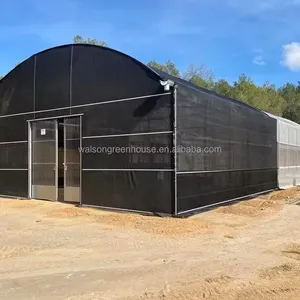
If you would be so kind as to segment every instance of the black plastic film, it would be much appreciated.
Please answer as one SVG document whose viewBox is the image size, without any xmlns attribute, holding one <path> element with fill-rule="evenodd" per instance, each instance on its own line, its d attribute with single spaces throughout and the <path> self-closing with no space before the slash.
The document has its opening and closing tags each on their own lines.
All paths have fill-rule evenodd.
<svg viewBox="0 0 300 300">
<path fill-rule="evenodd" d="M 19 113 L 29 112 L 33 111 L 34 105 L 34 58 L 30 58 L 19 65 L 3 78 L 0 82 L 0 115 L 7 115 Z"/>
<path fill-rule="evenodd" d="M 58 110 L 47 111 L 45 112 L 35 113 L 35 114 L 34 118 L 37 119 L 49 118 L 53 118 L 57 117 L 58 118 L 62 116 L 66 116 L 70 115 L 70 109 L 60 109 Z"/>
<path fill-rule="evenodd" d="M 170 214 L 172 213 L 172 207 L 173 191 L 172 187 L 173 179 L 173 172 L 135 171 L 84 171 L 82 175 L 82 195 L 83 204 L 90 205 L 131 210 L 150 212 L 156 212 Z"/>
<path fill-rule="evenodd" d="M 224 99 L 203 91 L 192 89 L 179 85 L 178 89 L 177 112 L 177 146 L 185 148 L 192 147 L 189 153 L 182 151 L 178 152 L 178 171 L 213 171 L 228 170 L 261 169 L 276 168 L 277 164 L 276 129 L 276 122 L 265 114 L 240 103 Z"/>
<path fill-rule="evenodd" d="M 6 142 L 23 141 L 27 141 L 28 139 L 28 124 L 27 120 L 29 120 L 33 118 L 33 114 L 28 114 L 24 115 L 20 115 L 8 117 L 0 118 L 0 142 Z"/>
<path fill-rule="evenodd" d="M 143 133 L 152 132 L 168 131 L 172 130 L 172 102 L 171 95 L 167 95 L 163 96 L 158 96 L 118 102 L 114 102 L 93 106 L 89 106 L 78 108 L 72 108 L 72 114 L 84 113 L 82 120 L 83 124 L 83 136 L 95 136 L 113 134 Z"/>
<path fill-rule="evenodd" d="M 28 170 L 23 171 L 25 170 L 18 171 L 20 170 L 0 170 L 0 194 L 2 195 L 27 198 L 28 196 Z"/>
<path fill-rule="evenodd" d="M 209 205 L 217 204 L 221 202 L 242 197 L 269 190 L 276 189 L 277 185 L 277 169 L 270 169 L 268 170 L 255 170 L 226 172 L 208 173 L 190 174 L 181 174 L 177 175 L 178 187 L 178 213 L 183 212 L 203 207 Z"/>
<path fill-rule="evenodd" d="M 70 106 L 70 81 L 71 59 L 71 46 L 66 47 L 59 47 L 40 53 L 36 57 L 36 65 L 35 88 L 35 110 L 37 111 L 58 108 Z"/>
<path fill-rule="evenodd" d="M 159 77 L 141 63 L 128 56 L 108 48 L 102 47 L 98 47 L 87 45 L 73 45 L 72 84 L 72 105 L 76 105 L 115 100 L 133 97 L 155 94 L 163 92 L 163 88 L 159 82 Z"/>
<path fill-rule="evenodd" d="M 118 137 L 112 137 L 83 139 L 82 157 L 83 157 L 83 169 L 173 169 L 172 140 L 173 139 L 172 134 L 153 134 L 149 135 L 137 135 Z"/>
<path fill-rule="evenodd" d="M 20 143 L 0 144 L 0 169 L 26 169 L 28 165 L 28 143 L 24 142 L 26 143 Z"/>
</svg>

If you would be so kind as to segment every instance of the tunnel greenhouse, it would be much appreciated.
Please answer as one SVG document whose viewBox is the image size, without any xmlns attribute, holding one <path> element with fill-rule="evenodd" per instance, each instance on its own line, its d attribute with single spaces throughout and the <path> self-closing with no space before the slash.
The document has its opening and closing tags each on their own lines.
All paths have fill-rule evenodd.
<svg viewBox="0 0 300 300">
<path fill-rule="evenodd" d="M 278 184 L 277 120 L 267 114 L 240 101 L 222 96 L 147 66 L 127 55 L 109 48 L 91 45 L 72 44 L 52 48 L 34 55 L 23 62 L 4 77 L 0 82 L 0 195 L 8 197 L 40 199 L 75 203 L 79 205 L 162 215 L 185 216 L 205 208 L 276 189 Z"/>
</svg>

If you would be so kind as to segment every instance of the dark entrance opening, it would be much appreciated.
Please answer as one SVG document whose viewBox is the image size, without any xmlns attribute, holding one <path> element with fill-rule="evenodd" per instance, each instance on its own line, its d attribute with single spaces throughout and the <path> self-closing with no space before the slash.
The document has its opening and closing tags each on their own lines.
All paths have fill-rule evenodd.
<svg viewBox="0 0 300 300">
<path fill-rule="evenodd" d="M 58 201 L 64 201 L 64 184 L 65 180 L 64 175 L 64 151 L 65 153 L 64 144 L 64 119 L 58 119 L 58 179 L 57 177 L 58 182 L 57 187 L 58 185 Z"/>
</svg>

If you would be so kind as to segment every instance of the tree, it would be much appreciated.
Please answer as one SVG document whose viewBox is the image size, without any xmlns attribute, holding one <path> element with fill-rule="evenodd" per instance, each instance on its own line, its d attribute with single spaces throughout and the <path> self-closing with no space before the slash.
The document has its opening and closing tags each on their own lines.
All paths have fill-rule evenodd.
<svg viewBox="0 0 300 300">
<path fill-rule="evenodd" d="M 216 81 L 213 72 L 209 69 L 202 65 L 199 67 L 195 67 L 194 65 L 190 65 L 187 70 L 183 75 L 184 79 L 200 87 L 206 88 L 228 97 L 237 99 L 259 109 L 279 116 L 283 115 L 285 110 L 285 115 L 288 116 L 294 120 L 298 119 L 300 122 L 300 95 L 294 96 L 295 99 L 299 99 L 298 104 L 298 112 L 293 111 L 293 115 L 290 111 L 286 110 L 287 105 L 287 101 L 289 101 L 290 105 L 294 105 L 296 100 L 285 100 L 282 94 L 281 95 L 275 86 L 267 82 L 262 86 L 257 86 L 252 79 L 244 74 L 241 74 L 238 79 L 233 85 L 229 84 L 226 80 L 222 79 Z M 155 61 L 149 61 L 148 66 L 164 71 L 174 76 L 180 77 L 179 71 L 174 63 L 169 60 L 165 64 L 161 64 Z M 300 84 L 298 88 L 300 94 Z"/>
<path fill-rule="evenodd" d="M 107 43 L 103 41 L 98 40 L 93 38 L 89 38 L 85 39 L 81 36 L 79 35 L 75 35 L 73 39 L 73 43 L 78 44 L 88 44 L 102 46 L 106 47 L 107 45 Z"/>
<path fill-rule="evenodd" d="M 238 80 L 234 82 L 233 87 L 233 97 L 251 105 L 256 106 L 259 92 L 256 86 L 250 77 L 246 76 L 245 74 L 241 74 L 238 79 Z"/>
<path fill-rule="evenodd" d="M 211 70 L 202 65 L 201 66 L 197 68 L 193 65 L 190 65 L 185 73 L 184 72 L 183 78 L 188 81 L 200 87 L 208 88 L 209 89 L 213 89 L 214 87 L 214 76 Z"/>
<path fill-rule="evenodd" d="M 228 97 L 234 97 L 234 95 L 233 86 L 229 84 L 226 80 L 222 79 L 216 82 L 215 82 L 214 86 L 214 90 L 215 92 Z"/>
<path fill-rule="evenodd" d="M 180 77 L 180 73 L 178 69 L 177 69 L 175 65 L 172 61 L 169 60 L 165 63 L 167 64 L 162 64 L 158 63 L 155 61 L 150 61 L 148 64 L 149 67 L 152 67 L 165 72 L 171 75 L 176 77 Z"/>
<path fill-rule="evenodd" d="M 233 97 L 264 111 L 275 114 L 276 115 L 281 116 L 285 107 L 285 102 L 282 96 L 278 92 L 275 86 L 267 82 L 262 86 L 256 86 L 252 80 L 252 79 L 248 77 L 244 74 L 239 77 L 238 81 L 234 82 Z"/>
<path fill-rule="evenodd" d="M 300 123 L 300 82 L 298 82 L 298 85 L 294 84 L 288 83 L 279 89 L 279 93 L 284 100 L 285 102 L 285 108 L 283 112 L 283 117 L 291 120 L 295 122 Z"/>
<path fill-rule="evenodd" d="M 273 114 L 278 116 L 282 116 L 286 106 L 285 100 L 284 99 L 280 94 L 276 88 L 274 84 L 271 84 L 268 82 L 264 84 L 262 88 L 265 94 L 265 103 L 266 103 L 265 107 L 265 111 Z"/>
</svg>

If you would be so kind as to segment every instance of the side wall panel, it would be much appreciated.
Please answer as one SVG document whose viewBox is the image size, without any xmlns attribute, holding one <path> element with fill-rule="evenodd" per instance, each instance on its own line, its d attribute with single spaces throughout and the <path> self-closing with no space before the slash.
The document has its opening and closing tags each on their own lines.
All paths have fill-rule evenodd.
<svg viewBox="0 0 300 300">
<path fill-rule="evenodd" d="M 226 201 L 269 190 L 275 189 L 277 181 L 277 173 L 276 169 L 271 169 L 269 170 L 252 170 L 210 173 L 182 174 L 177 175 L 178 185 L 178 208 L 179 212 L 183 212 L 200 207 L 211 206 Z"/>
<path fill-rule="evenodd" d="M 172 209 L 171 204 L 173 193 L 171 184 L 173 176 L 173 172 L 130 171 L 83 171 L 83 179 L 82 192 L 84 196 L 84 204 L 91 205 L 130 210 L 171 214 Z"/>
<path fill-rule="evenodd" d="M 173 163 L 169 151 L 172 147 L 172 134 L 167 134 L 136 135 L 130 136 L 112 137 L 92 138 L 84 138 L 83 141 L 84 152 L 83 159 L 83 168 L 86 169 L 164 169 L 173 169 Z"/>
<path fill-rule="evenodd" d="M 0 169 L 27 169 L 28 163 L 28 143 L 26 142 L 21 142 L 19 143 L 5 143 L 7 144 L 0 143 Z"/>
<path fill-rule="evenodd" d="M 27 144 L 28 136 L 28 129 L 26 120 L 33 118 L 33 114 L 22 115 L 9 117 L 0 117 L 0 195 L 3 195 L 19 197 L 28 197 L 28 142 Z"/>
<path fill-rule="evenodd" d="M 25 115 L 21 115 L 4 117 L 0 117 L 0 142 L 3 143 L 19 141 L 27 141 L 28 135 L 28 133 L 27 120 L 32 119 L 33 119 L 34 115 L 32 114 L 27 114 Z"/>
<path fill-rule="evenodd" d="M 177 146 L 178 150 L 177 159 L 178 201 L 178 212 L 181 213 L 222 202 L 277 188 L 277 158 L 276 135 L 276 122 L 265 114 L 236 101 L 232 101 L 211 93 L 180 85 L 178 89 L 177 110 Z"/>
<path fill-rule="evenodd" d="M 300 125 L 284 119 L 278 117 L 277 121 L 278 131 L 278 137 L 277 135 L 278 143 L 278 180 L 279 188 L 283 189 L 292 187 L 300 184 Z"/>
<path fill-rule="evenodd" d="M 23 198 L 27 198 L 28 196 L 28 171 L 26 170 L 6 170 L 4 171 L 0 169 L 0 193 L 1 195 L 17 197 Z"/>
<path fill-rule="evenodd" d="M 165 131 L 172 131 L 172 126 L 170 116 L 172 105 L 169 95 L 164 96 L 144 98 L 140 99 L 107 103 L 99 105 L 88 106 L 77 108 L 72 108 L 72 114 L 83 113 L 85 117 L 83 119 L 83 136 L 90 136 L 117 135 L 124 134 L 147 133 Z"/>
<path fill-rule="evenodd" d="M 27 142 L 28 136 L 27 120 L 33 118 L 34 102 L 34 73 L 35 59 L 32 57 L 19 65 L 0 81 L 0 194 L 3 195 L 19 197 L 28 197 L 28 157 L 27 152 L 28 146 Z"/>
</svg>

